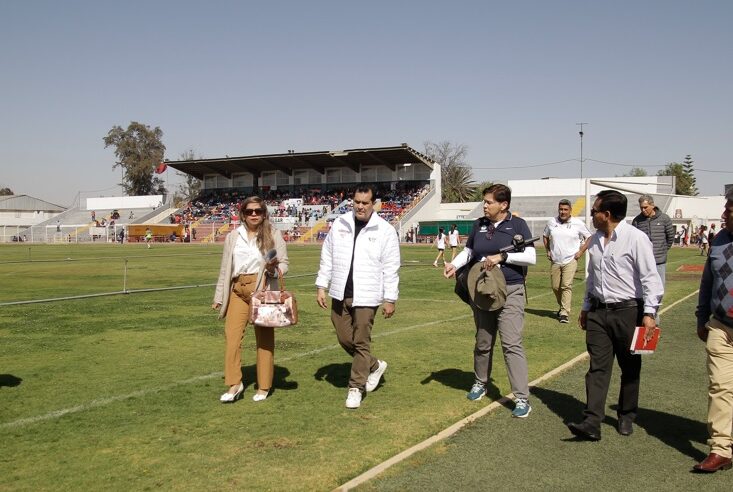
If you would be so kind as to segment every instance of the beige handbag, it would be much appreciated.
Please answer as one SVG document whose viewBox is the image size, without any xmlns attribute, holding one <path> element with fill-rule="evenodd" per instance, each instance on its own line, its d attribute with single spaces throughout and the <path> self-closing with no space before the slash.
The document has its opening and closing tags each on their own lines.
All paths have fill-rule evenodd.
<svg viewBox="0 0 733 492">
<path fill-rule="evenodd" d="M 277 277 L 279 290 L 270 290 L 266 280 L 265 282 L 266 288 L 252 294 L 250 306 L 250 316 L 249 320 L 253 324 L 266 327 L 285 327 L 297 324 L 298 319 L 297 304 L 295 297 L 292 293 L 285 290 L 285 285 L 281 270 L 277 268 Z M 263 273 L 263 280 L 265 276 Z"/>
</svg>

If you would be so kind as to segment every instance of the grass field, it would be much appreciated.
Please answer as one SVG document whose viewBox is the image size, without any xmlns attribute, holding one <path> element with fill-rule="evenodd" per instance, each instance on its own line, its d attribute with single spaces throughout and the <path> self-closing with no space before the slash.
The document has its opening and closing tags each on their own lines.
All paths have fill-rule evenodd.
<svg viewBox="0 0 733 492">
<path fill-rule="evenodd" d="M 301 323 L 276 333 L 276 371 L 273 395 L 262 403 L 252 403 L 254 344 L 252 333 L 245 334 L 244 350 L 245 398 L 231 406 L 218 403 L 218 396 L 225 388 L 222 381 L 223 325 L 209 308 L 221 253 L 219 246 L 161 246 L 128 245 L 0 246 L 0 303 L 122 290 L 126 257 L 128 290 L 196 286 L 192 288 L 0 307 L 0 440 L 2 444 L 0 490 L 161 489 L 329 490 L 488 404 L 464 399 L 472 380 L 473 325 L 468 308 L 452 294 L 453 282 L 445 280 L 431 265 L 435 250 L 424 247 L 404 247 L 399 300 L 394 318 L 377 320 L 373 334 L 373 353 L 389 362 L 384 384 L 364 400 L 361 408 L 353 412 L 344 408 L 350 361 L 337 345 L 327 313 L 315 305 L 313 283 L 319 256 L 318 247 L 290 247 L 291 269 L 287 287 L 298 295 Z M 366 486 L 390 489 L 449 489 L 448 476 L 434 459 L 463 448 L 468 459 L 494 460 L 492 446 L 500 446 L 522 422 L 541 424 L 538 435 L 523 435 L 512 445 L 536 461 L 564 450 L 543 434 L 563 433 L 562 423 L 543 419 L 539 406 L 525 422 L 510 418 L 508 409 L 501 409 L 473 426 L 482 436 L 474 449 L 457 438 L 418 457 L 418 463 L 436 463 L 423 470 L 413 462 Z M 525 339 L 531 380 L 584 352 L 584 339 L 575 325 L 559 325 L 553 316 L 557 308 L 549 288 L 549 266 L 540 254 L 538 266 L 530 269 Z M 676 266 L 703 263 L 693 250 L 674 249 L 668 267 L 667 304 L 696 290 L 700 273 L 674 273 Z M 503 361 L 497 356 L 489 401 L 509 392 Z M 665 323 L 668 330 L 688 331 L 693 300 Z M 533 396 L 532 403 L 547 404 L 556 392 L 562 403 L 567 388 L 561 386 Z M 584 397 L 574 386 L 570 406 L 574 411 Z M 573 302 L 578 305 L 583 287 L 579 273 Z M 513 460 L 528 474 L 531 470 L 522 457 Z M 704 411 L 695 411 L 695 430 L 704 419 Z M 425 486 L 414 487 L 418 477 L 432 477 Z M 547 484 L 563 484 L 560 471 Z M 507 476 L 509 468 L 492 470 L 498 477 Z"/>
</svg>

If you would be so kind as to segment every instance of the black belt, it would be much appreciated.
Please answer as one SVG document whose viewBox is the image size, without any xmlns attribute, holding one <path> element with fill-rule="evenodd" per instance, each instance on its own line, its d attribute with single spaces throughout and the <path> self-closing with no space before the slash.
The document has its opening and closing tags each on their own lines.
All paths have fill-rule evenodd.
<svg viewBox="0 0 733 492">
<path fill-rule="evenodd" d="M 713 315 L 713 319 L 714 318 L 729 329 L 733 329 L 733 323 L 729 321 L 724 320 L 719 317 L 715 315 Z"/>
<path fill-rule="evenodd" d="M 632 299 L 616 302 L 604 303 L 599 301 L 595 299 L 591 299 L 591 306 L 597 309 L 604 309 L 613 310 L 634 307 L 639 307 L 644 302 L 640 299 Z"/>
</svg>

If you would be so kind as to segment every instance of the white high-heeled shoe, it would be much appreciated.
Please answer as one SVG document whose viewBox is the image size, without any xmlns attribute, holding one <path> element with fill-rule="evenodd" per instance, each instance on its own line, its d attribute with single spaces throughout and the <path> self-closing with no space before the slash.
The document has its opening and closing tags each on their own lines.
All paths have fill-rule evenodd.
<svg viewBox="0 0 733 492">
<path fill-rule="evenodd" d="M 221 395 L 220 400 L 223 403 L 229 403 L 234 402 L 241 397 L 244 389 L 244 384 L 240 382 L 235 393 L 226 392 Z"/>
<path fill-rule="evenodd" d="M 262 393 L 255 393 L 252 398 L 253 401 L 257 402 L 265 400 L 269 395 L 269 390 L 268 393 L 260 394 Z"/>
</svg>

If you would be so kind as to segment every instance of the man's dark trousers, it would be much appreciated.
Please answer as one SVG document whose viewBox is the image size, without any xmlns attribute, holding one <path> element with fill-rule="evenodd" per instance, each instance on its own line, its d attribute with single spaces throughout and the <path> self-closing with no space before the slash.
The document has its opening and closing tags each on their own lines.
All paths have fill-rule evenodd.
<svg viewBox="0 0 733 492">
<path fill-rule="evenodd" d="M 586 339 L 587 349 L 590 355 L 590 367 L 585 379 L 586 383 L 586 408 L 584 412 L 585 421 L 595 429 L 600 429 L 600 425 L 605 416 L 605 405 L 612 372 L 614 354 L 621 370 L 621 381 L 617 413 L 619 418 L 634 421 L 637 414 L 641 364 L 641 355 L 631 355 L 629 350 L 635 327 L 640 325 L 643 314 L 643 305 L 615 309 L 599 307 L 588 312 L 586 327 Z"/>
</svg>

